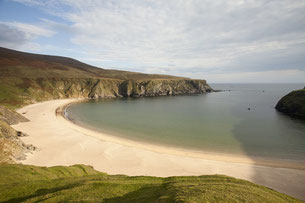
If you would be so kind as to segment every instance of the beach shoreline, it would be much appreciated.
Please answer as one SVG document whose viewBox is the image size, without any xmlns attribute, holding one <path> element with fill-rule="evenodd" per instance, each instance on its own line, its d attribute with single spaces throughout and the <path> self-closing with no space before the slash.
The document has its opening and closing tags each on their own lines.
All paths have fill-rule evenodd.
<svg viewBox="0 0 305 203">
<path fill-rule="evenodd" d="M 85 135 L 89 136 L 94 137 L 103 141 L 119 144 L 128 147 L 133 147 L 144 150 L 148 150 L 154 152 L 164 154 L 168 154 L 186 157 L 197 158 L 208 160 L 219 161 L 233 163 L 247 164 L 251 164 L 259 166 L 263 166 L 281 168 L 287 168 L 294 169 L 305 170 L 305 162 L 301 162 L 296 160 L 291 161 L 291 160 L 269 158 L 267 157 L 253 157 L 238 155 L 227 154 L 213 153 L 205 151 L 199 151 L 163 145 L 159 145 L 152 143 L 144 142 L 137 140 L 133 140 L 120 137 L 98 131 L 90 128 L 86 126 L 80 125 L 74 122 L 67 117 L 66 113 L 66 109 L 71 105 L 75 103 L 84 102 L 89 99 L 82 99 L 69 102 L 60 106 L 56 110 L 56 115 L 59 120 L 69 127 Z"/>
<path fill-rule="evenodd" d="M 28 155 L 26 160 L 21 163 L 26 164 L 44 166 L 84 164 L 93 166 L 95 169 L 109 174 L 144 175 L 166 177 L 171 176 L 223 174 L 251 181 L 255 183 L 263 185 L 303 200 L 305 200 L 305 166 L 301 163 L 289 163 L 281 161 L 277 162 L 269 160 L 260 162 L 247 157 L 237 157 L 212 154 L 200 153 L 188 150 L 182 150 L 174 148 L 161 146 L 151 145 L 147 143 L 136 142 L 116 137 L 91 130 L 77 125 L 65 118 L 62 113 L 66 106 L 74 102 L 79 102 L 84 101 L 81 99 L 66 99 L 62 100 L 55 100 L 29 105 L 17 110 L 20 113 L 31 121 L 12 126 L 17 130 L 27 133 L 30 136 L 21 138 L 26 144 L 32 144 L 38 148 L 38 150 Z"/>
</svg>

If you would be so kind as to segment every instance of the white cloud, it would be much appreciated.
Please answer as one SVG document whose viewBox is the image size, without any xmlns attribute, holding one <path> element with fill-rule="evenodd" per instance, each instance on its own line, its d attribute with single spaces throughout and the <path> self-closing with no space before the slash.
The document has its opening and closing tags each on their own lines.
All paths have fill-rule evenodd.
<svg viewBox="0 0 305 203">
<path fill-rule="evenodd" d="M 304 82 L 305 75 L 305 71 L 301 70 L 290 69 L 288 70 L 264 71 L 256 72 L 243 72 L 224 74 L 205 74 L 200 76 L 203 77 L 207 79 L 208 81 L 212 81 L 216 83 L 297 83 Z"/>
<path fill-rule="evenodd" d="M 19 29 L 13 28 L 7 25 L 0 22 L 0 46 L 6 47 L 15 48 L 19 46 L 24 44 L 27 40 L 26 41 L 26 36 L 24 32 L 20 31 Z"/>
<path fill-rule="evenodd" d="M 47 50 L 51 47 L 55 50 L 52 46 L 53 45 L 48 45 L 46 44 L 42 45 L 34 41 L 39 37 L 52 37 L 56 32 L 50 29 L 42 27 L 43 26 L 24 23 L 16 22 L 6 22 L 0 21 L 0 46 L 9 48 L 13 49 L 17 49 L 23 51 L 39 52 Z M 53 26 L 49 26 L 47 27 L 51 27 Z"/>
<path fill-rule="evenodd" d="M 13 0 L 13 1 L 25 4 L 38 5 L 43 6 L 43 3 L 39 1 L 35 0 Z"/>
<path fill-rule="evenodd" d="M 55 34 L 55 31 L 49 30 L 40 26 L 31 24 L 16 22 L 0 22 L 2 24 L 4 24 L 11 27 L 16 28 L 21 31 L 25 33 L 27 39 L 31 39 L 36 37 L 39 36 L 50 37 Z"/>
<path fill-rule="evenodd" d="M 52 14 L 69 21 L 69 26 L 58 24 L 44 19 L 45 23 L 57 29 L 68 30 L 71 34 L 71 42 L 82 48 L 80 51 L 88 53 L 84 56 L 97 65 L 104 65 L 110 61 L 114 64 L 120 64 L 118 69 L 139 70 L 143 72 L 159 72 L 189 76 L 210 75 L 212 79 L 223 77 L 243 76 L 249 74 L 254 76 L 258 73 L 270 71 L 280 75 L 282 70 L 305 70 L 305 14 L 305 0 L 280 0 L 276 1 L 260 0 L 241 1 L 231 0 L 220 0 L 216 1 L 208 0 L 123 0 L 119 1 L 111 0 L 92 0 L 88 1 L 78 0 L 55 0 L 49 1 L 17 0 L 22 3 L 38 6 Z M 35 33 L 34 28 L 28 25 L 24 27 L 18 26 L 28 33 Z M 44 35 L 53 35 L 49 30 L 35 30 Z"/>
</svg>

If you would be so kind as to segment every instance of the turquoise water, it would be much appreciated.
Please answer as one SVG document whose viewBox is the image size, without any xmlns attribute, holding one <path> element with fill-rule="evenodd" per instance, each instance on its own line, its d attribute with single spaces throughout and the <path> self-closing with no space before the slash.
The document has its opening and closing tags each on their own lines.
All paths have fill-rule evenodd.
<svg viewBox="0 0 305 203">
<path fill-rule="evenodd" d="M 299 160 L 305 160 L 305 122 L 294 119 L 277 112 L 274 107 L 279 99 L 292 90 L 303 88 L 305 84 L 211 84 L 212 88 L 231 91 L 218 92 L 199 95 L 152 97 L 140 98 L 105 99 L 74 104 L 68 107 L 67 112 L 69 118 L 78 124 L 120 137 L 158 144 L 205 151 L 213 153 L 222 153 L 236 155 L 245 154 L 253 156 Z"/>
</svg>

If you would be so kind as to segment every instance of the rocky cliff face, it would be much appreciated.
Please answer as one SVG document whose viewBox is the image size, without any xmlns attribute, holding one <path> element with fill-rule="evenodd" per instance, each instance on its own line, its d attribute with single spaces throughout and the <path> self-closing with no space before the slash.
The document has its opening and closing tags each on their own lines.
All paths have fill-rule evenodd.
<svg viewBox="0 0 305 203">
<path fill-rule="evenodd" d="M 209 92 L 213 91 L 205 80 L 176 79 L 140 80 L 128 80 L 106 79 L 99 79 L 91 78 L 85 79 L 79 78 L 75 79 L 71 78 L 48 78 L 34 79 L 24 78 L 12 85 L 18 87 L 18 91 L 16 94 L 26 104 L 53 99 L 68 98 L 103 98 L 126 97 L 158 96 L 165 95 L 194 94 Z"/>
<path fill-rule="evenodd" d="M 300 89 L 302 90 L 298 90 L 291 92 L 287 95 L 280 99 L 275 108 L 279 111 L 291 116 L 305 120 L 305 89 Z"/>
<path fill-rule="evenodd" d="M 188 94 L 196 94 L 213 91 L 207 84 L 204 80 L 157 80 L 137 81 L 129 80 L 123 82 L 119 87 L 119 95 L 127 97 L 131 97 L 152 96 L 171 95 Z"/>
</svg>

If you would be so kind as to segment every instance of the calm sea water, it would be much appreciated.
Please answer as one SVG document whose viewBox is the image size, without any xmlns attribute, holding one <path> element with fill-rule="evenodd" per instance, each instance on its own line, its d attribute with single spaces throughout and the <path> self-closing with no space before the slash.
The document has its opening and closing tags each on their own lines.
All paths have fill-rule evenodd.
<svg viewBox="0 0 305 203">
<path fill-rule="evenodd" d="M 245 154 L 249 156 L 253 156 L 299 160 L 305 160 L 305 122 L 294 119 L 277 112 L 274 108 L 280 98 L 293 90 L 303 88 L 305 84 L 211 84 L 212 88 L 231 91 L 218 92 L 199 95 L 154 97 L 146 98 L 103 99 L 74 104 L 67 109 L 68 117 L 77 123 L 113 135 L 135 140 L 190 149 L 206 151 L 213 153 L 223 153 L 237 155 Z"/>
</svg>

